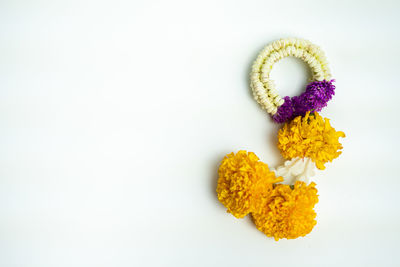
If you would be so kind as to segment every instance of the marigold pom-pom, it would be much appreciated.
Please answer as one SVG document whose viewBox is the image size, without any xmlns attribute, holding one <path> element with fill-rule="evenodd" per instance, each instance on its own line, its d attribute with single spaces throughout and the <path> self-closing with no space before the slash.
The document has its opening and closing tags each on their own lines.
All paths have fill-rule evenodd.
<svg viewBox="0 0 400 267">
<path fill-rule="evenodd" d="M 288 185 L 279 184 L 274 187 L 263 210 L 259 213 L 252 213 L 252 218 L 258 229 L 270 237 L 274 237 L 276 241 L 283 238 L 290 239 L 294 239 L 301 236 L 304 236 L 311 232 L 316 223 L 316 213 L 313 208 L 318 201 L 317 189 L 315 187 L 315 182 L 307 186 L 304 182 L 295 182 L 295 184 L 293 189 Z"/>
<path fill-rule="evenodd" d="M 236 154 L 232 153 L 225 156 L 218 170 L 219 178 L 217 188 L 218 200 L 226 207 L 228 212 L 232 213 L 236 218 L 241 218 L 252 212 L 260 212 L 267 200 L 267 197 L 273 188 L 272 184 L 283 180 L 282 177 L 276 177 L 274 172 L 270 171 L 267 164 L 260 162 L 258 157 L 252 152 L 247 152 L 242 150 Z"/>
<path fill-rule="evenodd" d="M 313 113 L 307 112 L 304 117 L 299 116 L 288 122 L 278 131 L 278 147 L 281 151 L 281 154 L 287 159 L 298 157 L 302 158 L 305 157 L 311 158 L 319 169 L 323 170 L 325 168 L 324 164 L 338 157 L 341 153 L 339 150 L 343 148 L 339 141 L 339 137 L 345 137 L 344 133 L 340 131 L 336 131 L 330 124 L 329 119 L 321 117 L 317 112 Z"/>
</svg>

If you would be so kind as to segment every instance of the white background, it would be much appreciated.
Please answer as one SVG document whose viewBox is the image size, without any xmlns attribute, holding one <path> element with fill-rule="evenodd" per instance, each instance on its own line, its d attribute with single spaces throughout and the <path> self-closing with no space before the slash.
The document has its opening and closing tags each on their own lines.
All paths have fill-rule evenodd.
<svg viewBox="0 0 400 267">
<path fill-rule="evenodd" d="M 400 1 L 213 1 L 30 1 L 8 0 L 0 4 L 0 266 L 367 266 L 399 266 L 400 217 L 399 142 L 399 119 Z M 337 87 L 336 95 L 322 114 L 330 118 L 333 127 L 346 133 L 343 154 L 316 177 L 320 196 L 317 207 L 318 223 L 310 235 L 303 238 L 276 242 L 258 231 L 249 218 L 237 220 L 218 202 L 215 191 L 218 165 L 225 154 L 242 149 L 252 151 L 273 168 L 283 161 L 275 144 L 278 128 L 251 97 L 248 76 L 251 63 L 264 45 L 280 37 L 304 37 L 321 46 L 327 55 Z M 285 59 L 275 65 L 272 75 L 282 96 L 300 94 L 309 77 L 308 67 L 299 60 Z"/>
</svg>

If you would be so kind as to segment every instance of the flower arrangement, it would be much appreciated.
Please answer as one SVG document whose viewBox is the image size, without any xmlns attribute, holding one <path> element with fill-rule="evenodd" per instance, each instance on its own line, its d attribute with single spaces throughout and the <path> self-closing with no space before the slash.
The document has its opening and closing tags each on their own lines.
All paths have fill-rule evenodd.
<svg viewBox="0 0 400 267">
<path fill-rule="evenodd" d="M 322 50 L 317 46 L 306 40 L 293 38 L 277 40 L 265 47 L 255 61 L 252 68 L 250 85 L 255 99 L 271 116 L 276 123 L 284 123 L 278 134 L 278 146 L 282 155 L 287 161 L 276 169 L 271 168 L 260 160 L 254 153 L 242 150 L 237 153 L 228 154 L 222 161 L 218 171 L 219 178 L 217 188 L 217 195 L 220 202 L 226 207 L 228 212 L 238 218 L 242 218 L 250 214 L 257 228 L 268 236 L 278 240 L 283 238 L 292 239 L 304 236 L 311 232 L 316 224 L 316 214 L 314 207 L 318 201 L 316 184 L 309 179 L 316 174 L 315 169 L 325 170 L 325 164 L 340 156 L 342 147 L 339 137 L 346 137 L 343 132 L 335 130 L 331 125 L 329 119 L 323 118 L 318 114 L 327 104 L 335 93 L 335 89 L 326 58 Z M 282 58 L 289 56 L 294 56 L 302 59 L 309 64 L 312 70 L 312 80 L 306 87 L 305 92 L 298 96 L 281 98 L 276 92 L 274 84 L 269 77 L 273 64 Z"/>
<path fill-rule="evenodd" d="M 302 59 L 311 67 L 312 73 L 312 81 L 331 81 L 331 76 L 327 61 L 324 53 L 319 47 L 304 39 L 292 38 L 278 40 L 266 46 L 259 54 L 252 66 L 250 77 L 250 86 L 252 89 L 255 100 L 272 116 L 278 112 L 278 108 L 287 101 L 279 96 L 276 91 L 274 82 L 270 78 L 270 73 L 274 63 L 285 57 L 292 56 Z M 309 91 L 314 87 L 319 85 L 311 85 Z M 302 100 L 306 98 L 306 96 L 301 98 Z M 290 119 L 291 116 L 286 118 L 286 119 Z M 285 122 L 280 120 L 277 122 Z"/>
</svg>

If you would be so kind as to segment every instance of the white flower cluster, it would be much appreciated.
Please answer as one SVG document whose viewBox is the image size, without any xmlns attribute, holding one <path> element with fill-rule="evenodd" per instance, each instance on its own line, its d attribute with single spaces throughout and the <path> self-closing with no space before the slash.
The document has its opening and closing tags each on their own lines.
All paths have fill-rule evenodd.
<svg viewBox="0 0 400 267">
<path fill-rule="evenodd" d="M 327 61 L 324 52 L 319 47 L 304 39 L 290 38 L 278 40 L 266 46 L 259 54 L 252 67 L 250 78 L 251 82 L 250 85 L 252 89 L 255 100 L 269 113 L 273 116 L 277 111 L 278 107 L 284 103 L 284 100 L 277 94 L 274 83 L 270 78 L 270 73 L 274 63 L 285 57 L 294 56 L 303 60 L 308 63 L 312 70 L 312 80 L 315 81 L 330 80 L 331 76 Z"/>
<path fill-rule="evenodd" d="M 316 165 L 311 159 L 306 157 L 302 158 L 297 157 L 290 160 L 286 160 L 283 165 L 279 166 L 276 170 L 272 169 L 277 177 L 281 176 L 285 179 L 281 184 L 289 184 L 293 185 L 297 181 L 304 181 L 307 185 L 310 181 L 310 178 L 315 175 L 317 170 Z"/>
</svg>

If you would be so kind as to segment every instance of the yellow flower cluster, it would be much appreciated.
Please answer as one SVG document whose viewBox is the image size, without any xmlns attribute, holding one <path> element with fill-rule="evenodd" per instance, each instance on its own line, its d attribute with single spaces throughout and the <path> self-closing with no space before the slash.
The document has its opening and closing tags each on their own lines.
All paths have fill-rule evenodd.
<svg viewBox="0 0 400 267">
<path fill-rule="evenodd" d="M 232 153 L 224 157 L 219 169 L 219 177 L 217 189 L 218 199 L 226 207 L 228 212 L 232 213 L 236 218 L 241 218 L 251 213 L 254 222 L 259 230 L 263 232 L 268 236 L 272 236 L 277 240 L 284 238 L 291 239 L 308 234 L 313 228 L 316 223 L 315 219 L 316 214 L 313 208 L 318 201 L 317 190 L 314 182 L 307 186 L 306 183 L 297 181 L 294 186 L 279 184 L 275 184 L 281 182 L 284 178 L 275 176 L 274 172 L 270 171 L 267 165 L 259 160 L 259 159 L 253 152 L 240 151 L 236 154 Z"/>
<path fill-rule="evenodd" d="M 260 161 L 258 157 L 252 152 L 246 153 L 248 152 L 241 150 L 236 155 L 233 153 L 225 156 L 219 168 L 219 178 L 217 188 L 218 200 L 226 207 L 228 212 L 232 213 L 236 218 L 241 218 L 252 212 L 261 212 L 264 206 L 263 203 L 266 203 L 268 195 L 273 188 L 273 183 L 279 182 L 283 180 L 280 176 L 277 178 L 273 172 L 269 170 L 268 165 Z"/>
<path fill-rule="evenodd" d="M 259 230 L 263 232 L 270 237 L 274 237 L 276 241 L 282 238 L 293 239 L 310 233 L 316 223 L 316 214 L 313 209 L 318 200 L 317 190 L 314 182 L 307 186 L 304 182 L 297 181 L 293 189 L 288 185 L 279 184 L 275 186 L 271 193 L 266 207 L 262 211 L 261 213 L 252 213 L 253 220 Z"/>
<path fill-rule="evenodd" d="M 312 159 L 316 164 L 317 168 L 322 170 L 325 169 L 324 163 L 331 161 L 340 155 L 342 151 L 337 151 L 343 148 L 339 141 L 339 137 L 345 137 L 344 133 L 340 131 L 336 131 L 329 123 L 329 119 L 323 118 L 316 112 L 311 114 L 308 111 L 304 117 L 299 116 L 284 125 L 278 132 L 278 146 L 284 158 L 289 159 L 297 157 L 307 157 Z"/>
</svg>

